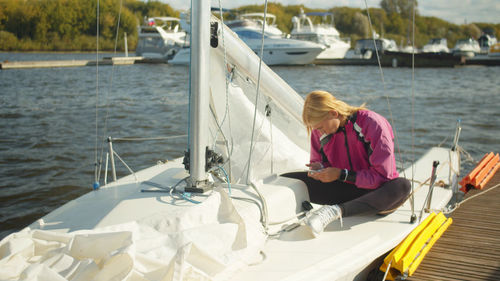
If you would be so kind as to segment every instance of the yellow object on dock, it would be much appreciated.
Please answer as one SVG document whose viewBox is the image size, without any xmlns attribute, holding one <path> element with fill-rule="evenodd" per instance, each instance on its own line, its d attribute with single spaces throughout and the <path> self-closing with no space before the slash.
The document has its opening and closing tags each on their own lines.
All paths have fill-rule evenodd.
<svg viewBox="0 0 500 281">
<path fill-rule="evenodd" d="M 430 249 L 452 222 L 451 218 L 446 218 L 442 212 L 438 214 L 432 213 L 418 226 L 385 258 L 380 270 L 385 272 L 389 269 L 387 276 L 387 280 L 394 280 L 399 274 L 405 274 L 411 276 Z"/>
</svg>

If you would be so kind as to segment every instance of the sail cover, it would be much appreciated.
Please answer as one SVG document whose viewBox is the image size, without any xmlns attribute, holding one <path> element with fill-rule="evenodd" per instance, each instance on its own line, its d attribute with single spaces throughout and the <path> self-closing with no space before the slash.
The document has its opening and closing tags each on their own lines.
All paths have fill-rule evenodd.
<svg viewBox="0 0 500 281">
<path fill-rule="evenodd" d="M 201 204 L 179 207 L 154 213 L 137 220 L 91 229 L 78 230 L 69 233 L 27 228 L 20 232 L 11 234 L 0 242 L 0 280 L 30 280 L 47 281 L 70 280 L 76 281 L 97 280 L 107 281 L 112 280 L 144 281 L 149 280 L 167 281 L 182 280 L 228 280 L 235 271 L 248 264 L 261 260 L 259 252 L 266 239 L 259 221 L 237 212 L 231 200 L 225 191 L 217 189 Z M 125 216 L 123 209 L 116 210 Z"/>
</svg>

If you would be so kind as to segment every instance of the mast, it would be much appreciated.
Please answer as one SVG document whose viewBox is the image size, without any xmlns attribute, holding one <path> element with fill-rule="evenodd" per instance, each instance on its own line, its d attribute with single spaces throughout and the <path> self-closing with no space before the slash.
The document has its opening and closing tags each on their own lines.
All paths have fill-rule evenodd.
<svg viewBox="0 0 500 281">
<path fill-rule="evenodd" d="M 191 43 L 190 47 L 191 51 L 190 56 L 191 60 L 190 69 L 190 100 L 189 145 L 190 183 L 191 187 L 186 187 L 189 189 L 195 189 L 202 188 L 206 184 L 207 174 L 205 169 L 206 165 L 206 157 L 208 126 L 209 81 L 210 35 L 210 10 L 209 1 L 201 0 L 192 0 L 191 23 Z"/>
</svg>

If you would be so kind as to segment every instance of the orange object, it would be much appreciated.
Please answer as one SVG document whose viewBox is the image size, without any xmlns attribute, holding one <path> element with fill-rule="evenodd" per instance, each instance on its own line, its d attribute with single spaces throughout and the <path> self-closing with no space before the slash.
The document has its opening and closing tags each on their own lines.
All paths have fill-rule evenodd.
<svg viewBox="0 0 500 281">
<path fill-rule="evenodd" d="M 497 163 L 488 174 L 479 185 L 479 189 L 483 189 L 486 184 L 493 176 L 496 172 L 496 171 L 500 169 L 500 162 L 497 162 Z"/>
<path fill-rule="evenodd" d="M 492 152 L 485 154 L 485 155 L 474 169 L 465 177 L 459 182 L 462 187 L 460 190 L 466 193 L 469 189 L 474 188 L 479 189 L 483 189 L 487 182 L 492 178 L 495 173 L 500 167 L 500 157 L 498 153 L 496 155 Z"/>
</svg>

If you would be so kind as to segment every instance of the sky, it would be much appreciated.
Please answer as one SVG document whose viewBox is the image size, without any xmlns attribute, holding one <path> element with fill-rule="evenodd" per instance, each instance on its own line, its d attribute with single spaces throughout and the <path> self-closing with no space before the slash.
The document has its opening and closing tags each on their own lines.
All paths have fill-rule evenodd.
<svg viewBox="0 0 500 281">
<path fill-rule="evenodd" d="M 500 0 L 418 0 L 418 10 L 421 16 L 434 16 L 456 24 L 461 24 L 475 22 L 500 23 Z M 309 8 L 321 8 L 326 9 L 338 6 L 343 6 L 365 8 L 365 0 L 269 0 L 268 3 L 279 3 L 283 5 L 298 5 L 302 4 Z M 265 0 L 220 0 L 221 4 L 225 8 L 233 8 L 246 5 L 261 5 L 265 3 Z M 161 0 L 178 10 L 185 10 L 189 8 L 190 0 Z M 369 7 L 379 7 L 380 0 L 366 0 Z M 218 0 L 211 0 L 212 6 L 219 6 L 219 0 Z"/>
</svg>

